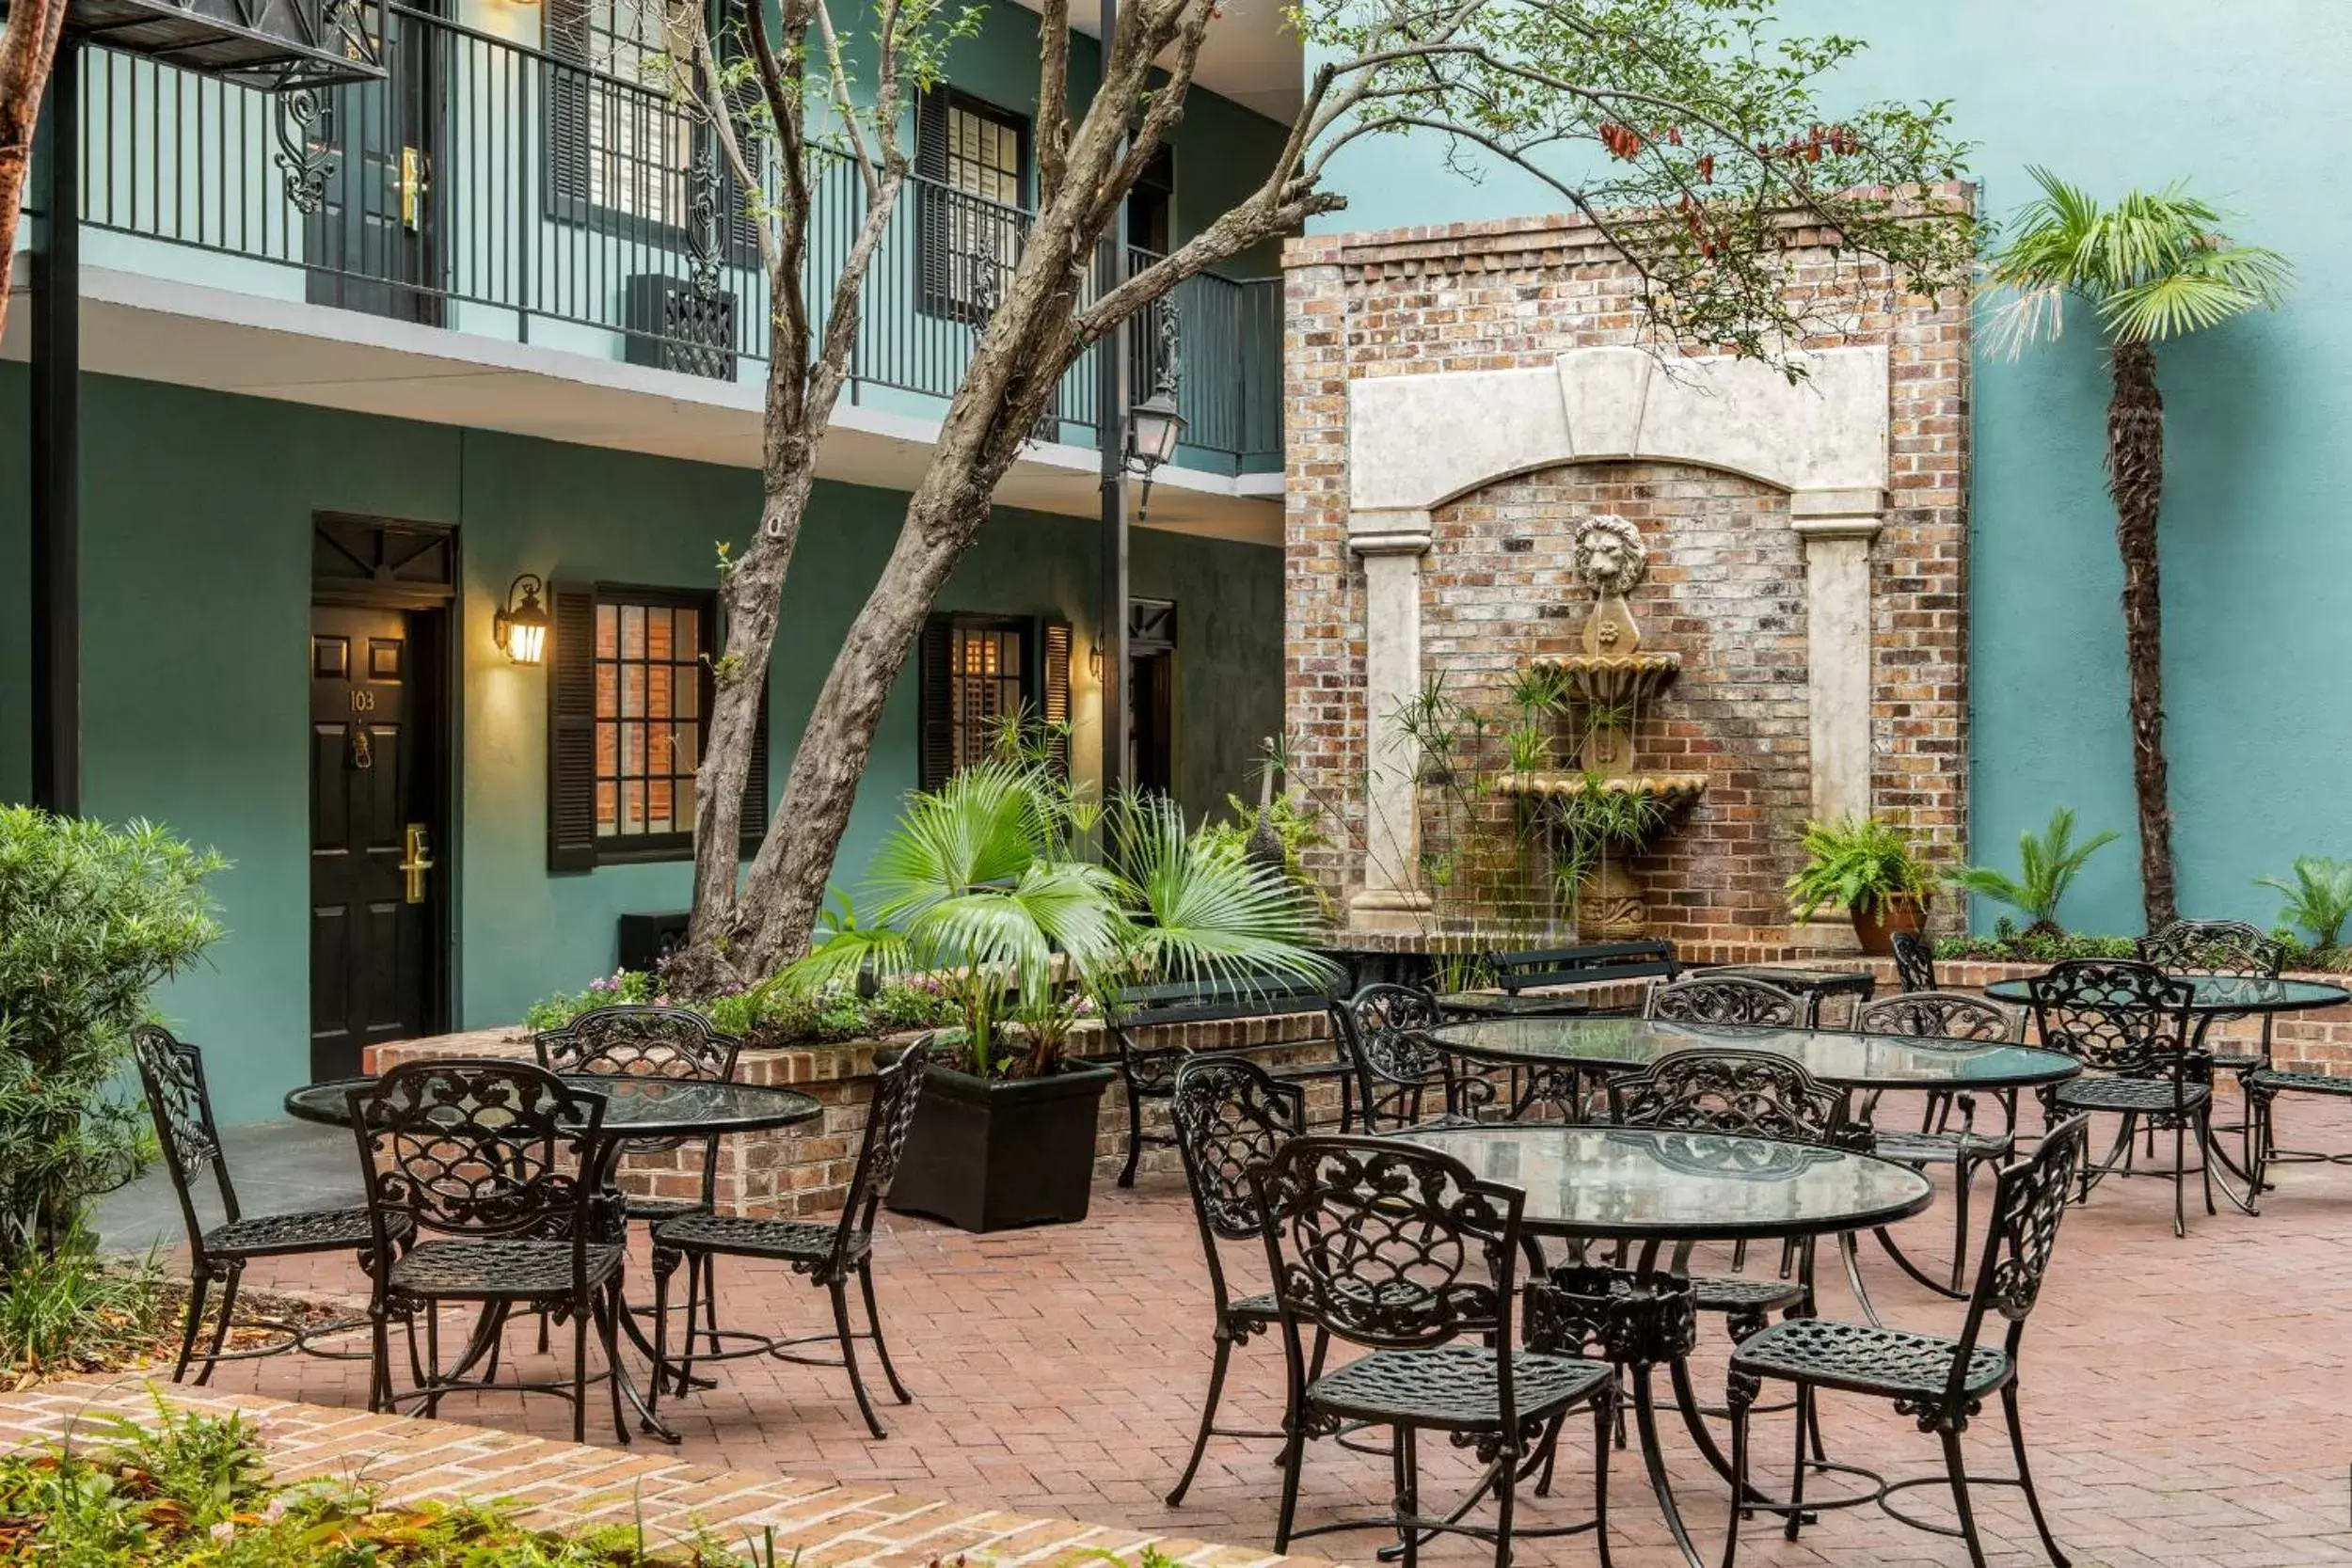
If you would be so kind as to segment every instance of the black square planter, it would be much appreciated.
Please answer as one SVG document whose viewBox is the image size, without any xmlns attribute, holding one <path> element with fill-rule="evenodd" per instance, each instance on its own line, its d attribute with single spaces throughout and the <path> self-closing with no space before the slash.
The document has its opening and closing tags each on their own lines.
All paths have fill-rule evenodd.
<svg viewBox="0 0 2352 1568">
<path fill-rule="evenodd" d="M 1083 1221 L 1089 1212 L 1094 1170 L 1099 1101 L 1116 1073 L 1108 1067 L 1070 1063 L 1052 1077 L 991 1081 L 941 1067 L 930 1067 L 898 1171 L 886 1201 L 890 1210 L 942 1219 L 970 1232 L 987 1232 L 1035 1225 Z"/>
</svg>

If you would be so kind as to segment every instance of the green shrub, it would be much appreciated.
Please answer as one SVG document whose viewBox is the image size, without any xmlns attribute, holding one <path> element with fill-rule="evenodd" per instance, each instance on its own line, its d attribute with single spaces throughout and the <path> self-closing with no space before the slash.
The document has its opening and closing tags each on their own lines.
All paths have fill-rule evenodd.
<svg viewBox="0 0 2352 1568">
<path fill-rule="evenodd" d="M 81 1370 L 111 1365 L 124 1355 L 143 1352 L 155 1342 L 167 1319 L 160 1270 L 151 1259 L 139 1263 L 98 1257 L 77 1227 L 53 1250 L 27 1250 L 0 1282 L 0 1376 Z"/>
<path fill-rule="evenodd" d="M 1891 900 L 1904 896 L 1923 901 L 1931 895 L 1940 879 L 1917 857 L 1899 826 L 1873 817 L 1850 816 L 1833 824 L 1807 822 L 1801 840 L 1808 863 L 1787 882 L 1794 912 L 1806 920 L 1824 905 L 1833 905 L 1868 916 L 1883 911 Z"/>
<path fill-rule="evenodd" d="M 120 829 L 23 807 L 0 807 L 0 1268 L 12 1268 L 29 1249 L 56 1247 L 72 1228 L 87 1197 L 129 1179 L 143 1162 L 146 1112 L 125 1093 L 129 1029 L 145 1017 L 153 988 L 191 964 L 221 934 L 205 881 L 228 863 L 215 853 L 198 851 L 156 826 L 136 820 Z"/>
<path fill-rule="evenodd" d="M 2063 933 L 2056 915 L 2064 895 L 2090 855 L 2118 837 L 2114 831 L 2102 832 L 2077 844 L 2074 841 L 2074 812 L 2068 806 L 2056 809 L 2042 833 L 2026 832 L 2020 835 L 2020 871 L 2016 878 L 1991 868 L 1972 867 L 1956 872 L 1953 879 L 1967 890 L 2010 906 L 2028 917 L 2027 935 L 2053 936 Z"/>
<path fill-rule="evenodd" d="M 2325 950 L 2339 948 L 2344 927 L 2352 917 L 2352 863 L 2299 855 L 2293 863 L 2293 881 L 2275 878 L 2257 879 L 2257 885 L 2274 889 L 2285 896 L 2280 917 L 2310 934 L 2312 948 Z"/>
<path fill-rule="evenodd" d="M 2131 958 L 2137 956 L 2136 940 L 2126 937 L 2079 935 L 2063 932 L 2018 932 L 2012 921 L 2003 918 L 1992 937 L 1965 936 L 1942 938 L 1934 944 L 1937 957 L 1944 959 L 2036 963 L 2045 965 L 2068 959 L 2090 958 Z"/>
<path fill-rule="evenodd" d="M 939 1026 L 953 1020 L 954 1010 L 938 987 L 917 978 L 882 982 L 870 997 L 860 997 L 852 987 L 836 987 L 819 995 L 804 995 L 774 981 L 700 999 L 674 996 L 662 990 L 658 977 L 644 972 L 622 971 L 594 981 L 581 992 L 558 994 L 533 1005 L 525 1015 L 525 1025 L 533 1031 L 557 1028 L 594 1007 L 621 1004 L 652 1004 L 679 1006 L 704 1015 L 716 1028 L 758 1048 L 842 1042 Z"/>
</svg>

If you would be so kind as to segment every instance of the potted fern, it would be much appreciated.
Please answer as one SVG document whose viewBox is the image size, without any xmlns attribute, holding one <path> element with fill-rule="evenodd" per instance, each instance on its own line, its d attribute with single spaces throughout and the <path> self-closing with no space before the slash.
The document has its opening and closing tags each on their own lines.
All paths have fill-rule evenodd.
<svg viewBox="0 0 2352 1568">
<path fill-rule="evenodd" d="M 1847 910 L 1863 952 L 1875 956 L 1890 956 L 1895 932 L 1920 930 L 1940 877 L 1916 854 L 1899 828 L 1874 816 L 1849 816 L 1833 823 L 1807 822 L 1801 840 L 1808 862 L 1787 884 L 1793 910 L 1800 919 L 1808 919 L 1822 907 L 1835 905 Z"/>
</svg>

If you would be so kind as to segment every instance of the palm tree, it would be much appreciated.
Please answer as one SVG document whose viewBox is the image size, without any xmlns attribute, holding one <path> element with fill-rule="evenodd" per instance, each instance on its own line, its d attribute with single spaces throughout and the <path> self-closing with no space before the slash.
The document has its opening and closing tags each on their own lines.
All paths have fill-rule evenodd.
<svg viewBox="0 0 2352 1568">
<path fill-rule="evenodd" d="M 936 792 L 914 794 L 873 861 L 868 879 L 871 917 L 834 928 L 810 954 L 770 983 L 816 992 L 867 973 L 930 974 L 963 1013 L 962 1058 L 978 1076 L 1039 1076 L 1057 1069 L 1068 1032 L 1087 1006 L 1125 984 L 1156 979 L 1252 980 L 1325 978 L 1328 965 L 1308 946 L 1308 903 L 1284 872 L 1251 862 L 1244 847 L 1187 832 L 1180 809 L 1161 797 L 1120 796 L 1103 812 L 1081 800 L 1049 768 L 1008 747 L 996 758 L 956 773 Z M 1082 847 L 1091 835 L 1108 847 L 1104 861 L 1087 858 Z"/>
<path fill-rule="evenodd" d="M 2131 192 L 2107 208 L 2038 166 L 2028 171 L 2043 192 L 2012 220 L 2011 236 L 1988 263 L 1989 280 L 2008 295 L 1994 322 L 1993 341 L 2016 353 L 2032 341 L 2058 338 L 2070 295 L 2094 309 L 2108 344 L 2113 388 L 2108 409 L 2106 466 L 2123 571 L 2122 596 L 2145 917 L 2152 931 L 2177 916 L 2163 732 L 2158 525 L 2163 476 L 2163 420 L 2154 345 L 2277 303 L 2290 283 L 2292 265 L 2271 249 L 2235 245 L 2219 232 L 2221 214 L 2175 184 L 2156 193 Z"/>
</svg>

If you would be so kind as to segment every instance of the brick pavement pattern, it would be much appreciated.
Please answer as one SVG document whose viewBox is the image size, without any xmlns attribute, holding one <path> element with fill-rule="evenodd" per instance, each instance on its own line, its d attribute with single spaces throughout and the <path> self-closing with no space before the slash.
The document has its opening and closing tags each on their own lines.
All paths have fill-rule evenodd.
<svg viewBox="0 0 2352 1568">
<path fill-rule="evenodd" d="M 1088 1519 L 1152 1534 L 1241 1543 L 1269 1551 L 1279 1487 L 1270 1443 L 1217 1440 L 1184 1508 L 1160 1501 L 1186 1454 L 1208 1365 L 1205 1283 L 1190 1212 L 1178 1179 L 1151 1175 L 1131 1194 L 1102 1185 L 1087 1224 L 979 1238 L 895 1216 L 878 1243 L 882 1306 L 914 1405 L 882 1407 L 892 1438 L 868 1442 L 840 1373 L 756 1360 L 724 1367 L 719 1389 L 662 1407 L 686 1435 L 675 1453 L 639 1439 L 636 1455 L 946 1500 L 974 1509 Z M 2283 1568 L 2352 1560 L 2346 1475 L 2352 1446 L 2346 1394 L 2352 1338 L 2352 1168 L 2283 1166 L 2259 1217 L 2193 1214 L 2185 1241 L 2170 1236 L 2169 1180 L 2109 1181 L 2068 1217 L 2056 1267 L 2025 1346 L 2022 1390 L 2037 1468 L 2057 1533 L 2079 1565 Z M 1825 1514 L 1792 1545 L 1761 1518 L 1743 1531 L 1742 1560 L 1762 1565 L 1964 1563 L 1960 1543 L 1908 1531 L 1867 1509 Z M 1882 1404 L 1825 1394 L 1822 1416 L 1833 1451 L 1904 1475 L 1933 1470 L 1935 1445 Z M 218 1386 L 353 1410 L 364 1405 L 364 1366 L 283 1356 L 223 1368 Z M 818 1330 L 823 1295 L 781 1268 L 721 1264 L 723 1311 L 753 1326 Z M 1302 1525 L 1384 1502 L 1386 1462 L 1321 1444 L 1307 1465 Z M 1613 1466 L 1615 1562 L 1651 1568 L 1674 1561 L 1634 1452 L 1619 1452 Z M 1280 1352 L 1262 1339 L 1238 1353 L 1226 1419 L 1254 1426 L 1277 1417 Z M 1888 1320 L 1920 1329 L 1956 1329 L 1960 1308 L 1909 1286 L 1871 1249 L 1865 1269 Z M 1720 1548 L 1725 1495 L 1682 1433 L 1665 1445 L 1703 1547 Z M 451 1400 L 448 1418 L 550 1436 L 569 1430 L 562 1401 Z M 2042 1560 L 2014 1490 L 1987 1486 L 1976 1497 L 1996 1564 Z M 2352 1108 L 2309 1101 L 2281 1102 L 2281 1140 L 2292 1147 L 2352 1148 Z M 297 1261 L 253 1282 L 276 1288 L 352 1291 L 358 1278 L 344 1259 Z M 1560 1497 L 1522 1511 L 1528 1522 L 1572 1519 L 1590 1504 L 1581 1464 L 1564 1464 Z M 2008 1458 L 1996 1415 L 1968 1434 L 1977 1469 L 2000 1474 Z M 1521 1563 L 1593 1562 L 1589 1541 L 1529 1543 Z M 1908 1227 L 1921 1251 L 1939 1258 L 1949 1218 L 1941 1201 Z M 1369 1561 L 1377 1537 L 1358 1533 L 1311 1539 L 1306 1548 Z M 1787 1426 L 1768 1416 L 1757 1422 L 1764 1475 L 1785 1463 Z M 1424 1445 L 1432 1489 L 1469 1474 L 1458 1455 Z M 1851 1313 L 1843 1285 L 1823 1269 L 1823 1312 Z M 1476 1544 L 1457 1541 L 1431 1550 L 1432 1562 L 1479 1561 Z M 1709 1325 L 1701 1367 L 1720 1367 L 1720 1328 Z M 507 1348 L 529 1363 L 530 1330 L 516 1328 Z"/>
</svg>

